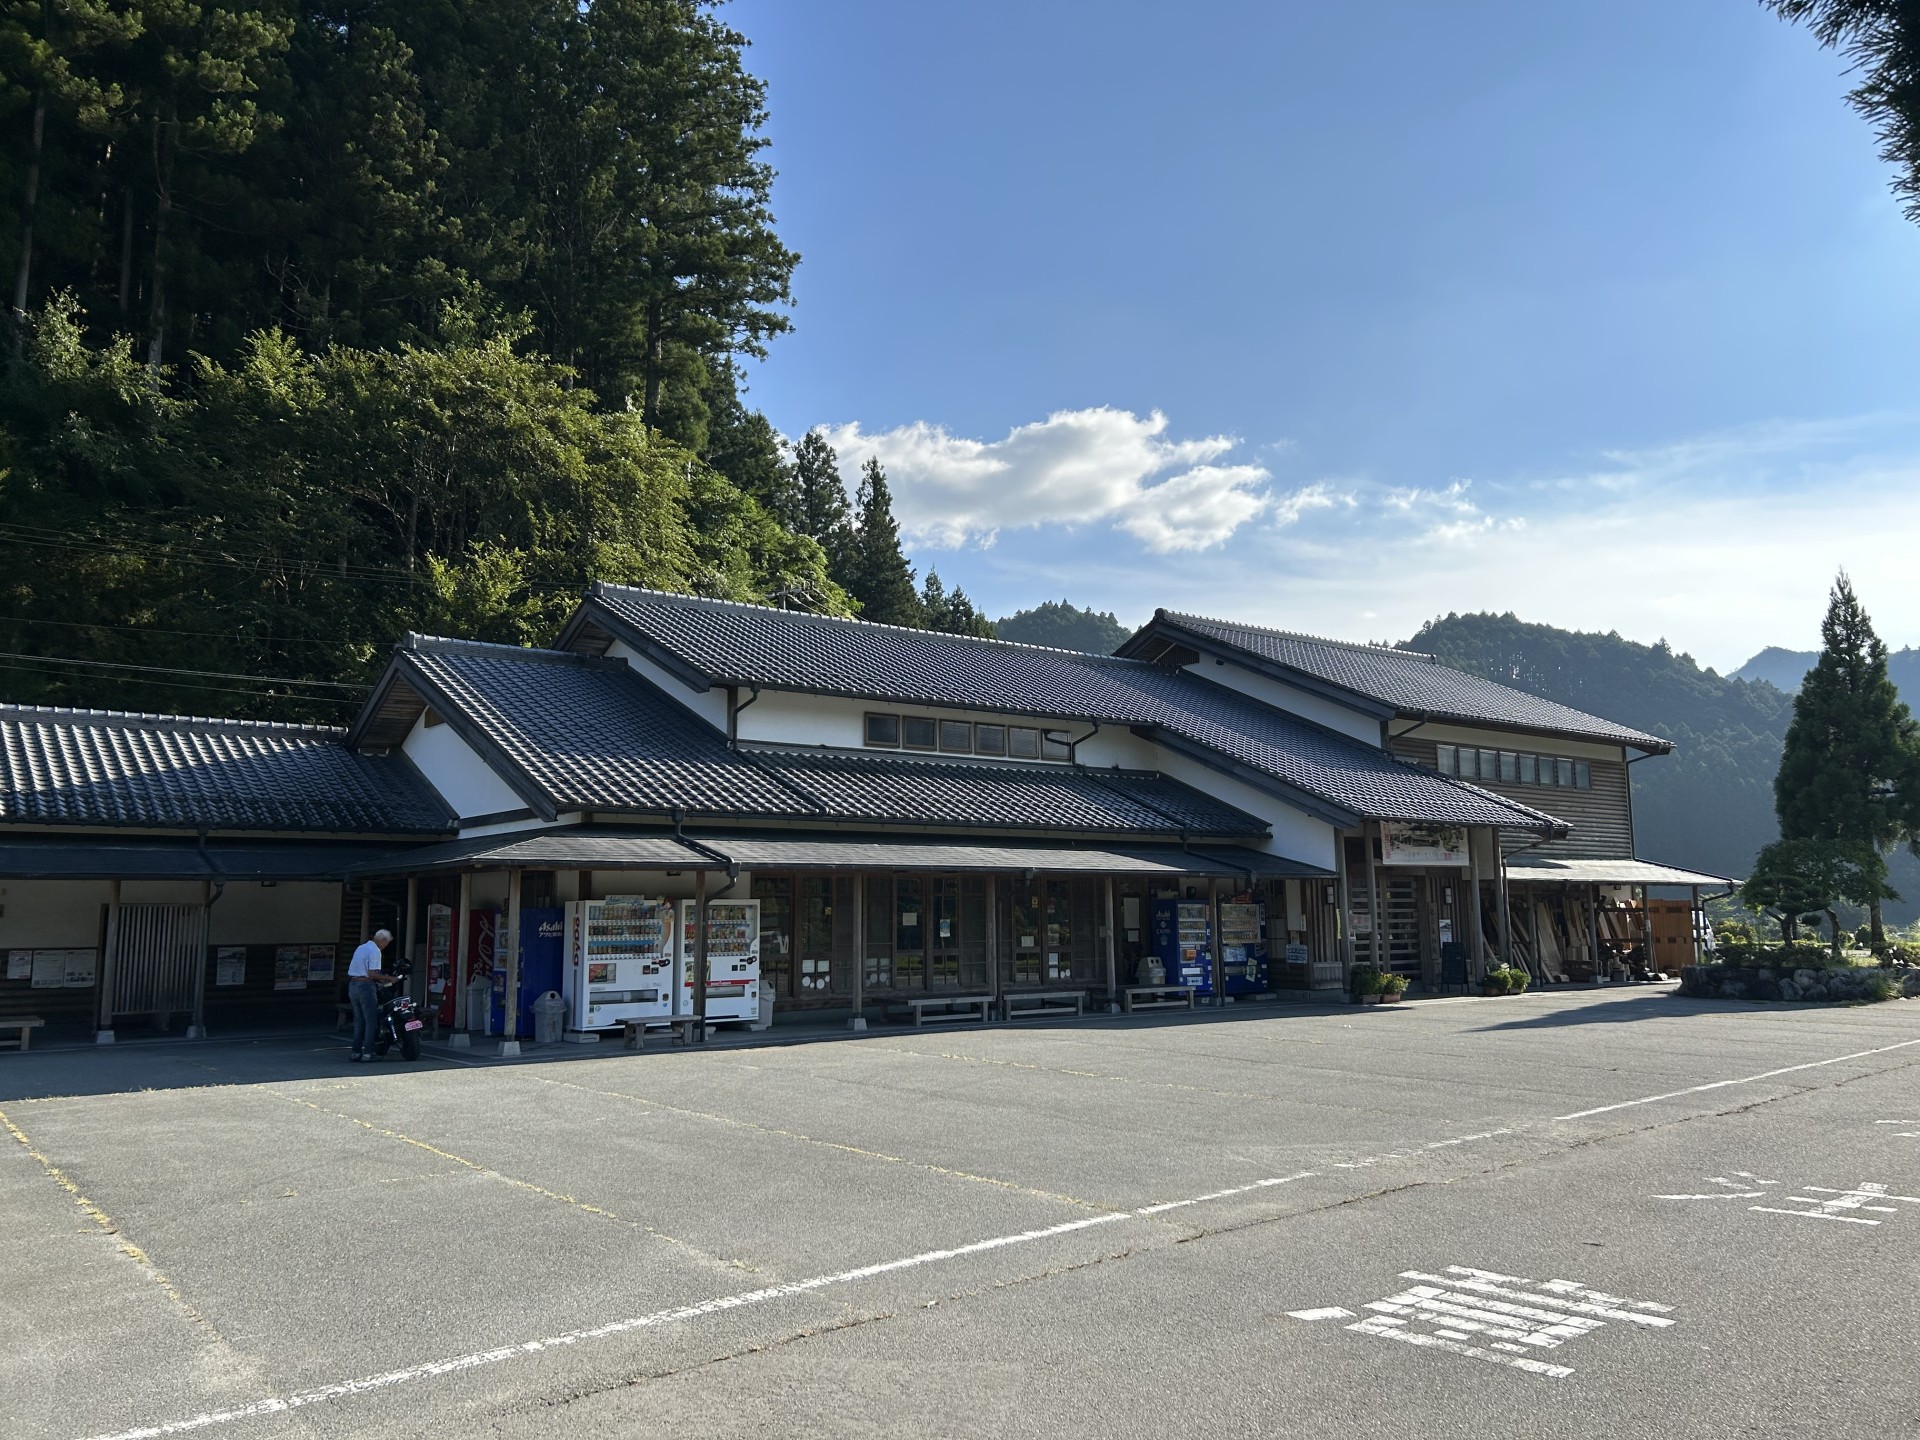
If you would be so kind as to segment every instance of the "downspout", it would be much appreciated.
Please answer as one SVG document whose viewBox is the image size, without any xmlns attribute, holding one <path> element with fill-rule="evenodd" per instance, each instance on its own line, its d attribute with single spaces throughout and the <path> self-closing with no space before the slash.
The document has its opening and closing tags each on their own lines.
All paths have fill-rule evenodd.
<svg viewBox="0 0 1920 1440">
<path fill-rule="evenodd" d="M 730 705 L 729 716 L 729 731 L 728 744 L 730 749 L 738 749 L 738 719 L 740 712 L 757 702 L 761 696 L 761 686 L 757 681 L 750 685 L 750 697 L 745 703 L 740 703 L 736 700 Z M 737 697 L 737 686 L 732 693 Z"/>
<path fill-rule="evenodd" d="M 708 897 L 709 901 L 723 897 L 737 883 L 740 875 L 740 867 L 737 861 L 720 850 L 684 835 L 685 811 L 677 807 L 671 812 L 673 823 L 673 835 L 676 842 L 698 855 L 723 865 L 727 874 L 727 884 L 719 891 Z"/>
<path fill-rule="evenodd" d="M 1093 729 L 1086 734 L 1070 742 L 1069 747 L 1069 763 L 1077 766 L 1080 764 L 1077 753 L 1079 745 L 1095 737 L 1102 730 L 1102 723 L 1096 720 L 1093 722 Z"/>
<path fill-rule="evenodd" d="M 1637 830 L 1634 814 L 1631 767 L 1635 764 L 1653 757 L 1653 752 L 1644 752 L 1635 759 L 1624 760 L 1623 766 L 1627 774 L 1627 790 L 1629 833 L 1630 856 L 1637 859 Z"/>
</svg>

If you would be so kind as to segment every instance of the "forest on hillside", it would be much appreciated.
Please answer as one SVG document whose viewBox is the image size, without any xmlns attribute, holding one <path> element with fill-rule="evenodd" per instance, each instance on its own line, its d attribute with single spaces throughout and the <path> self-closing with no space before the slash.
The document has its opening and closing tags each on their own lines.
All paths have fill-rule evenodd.
<svg viewBox="0 0 1920 1440">
<path fill-rule="evenodd" d="M 1403 645 L 1456 666 L 1674 741 L 1674 753 L 1635 761 L 1631 772 L 1637 849 L 1641 857 L 1743 878 L 1759 850 L 1778 836 L 1773 786 L 1794 699 L 1771 683 L 1722 677 L 1662 642 L 1647 646 L 1608 634 L 1573 632 L 1521 621 L 1511 614 L 1455 614 L 1430 622 Z M 1903 922 L 1920 915 L 1920 863 L 1902 849 L 1890 857 L 1893 883 L 1904 898 L 1887 906 L 1888 917 Z"/>
<path fill-rule="evenodd" d="M 12 295 L 0 348 L 0 535 L 14 561 L 0 576 L 0 662 L 12 700 L 340 720 L 407 629 L 538 643 L 592 577 L 984 634 L 988 627 L 965 595 L 915 575 L 901 550 L 885 473 L 869 464 L 851 503 L 835 455 L 816 439 L 791 449 L 742 394 L 743 364 L 791 326 L 790 279 L 800 258 L 780 241 L 772 211 L 765 91 L 746 66 L 747 41 L 705 0 L 379 0 L 295 5 L 289 0 L 65 0 L 0 9 L 0 272 Z"/>
</svg>

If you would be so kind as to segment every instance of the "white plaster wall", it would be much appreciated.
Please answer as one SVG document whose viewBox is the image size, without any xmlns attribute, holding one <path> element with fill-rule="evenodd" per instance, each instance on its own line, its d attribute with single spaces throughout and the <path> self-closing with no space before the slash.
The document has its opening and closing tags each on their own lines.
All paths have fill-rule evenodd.
<svg viewBox="0 0 1920 1440">
<path fill-rule="evenodd" d="M 1435 723 L 1421 724 L 1409 721 L 1395 721 L 1393 727 L 1394 736 L 1418 730 L 1416 738 L 1443 744 L 1468 745 L 1489 749 L 1537 753 L 1592 760 L 1624 761 L 1626 755 L 1622 746 L 1593 743 L 1551 736 Z"/>
<path fill-rule="evenodd" d="M 341 915 L 341 885 L 333 882 L 283 882 L 268 888 L 251 881 L 228 881 L 209 916 L 209 944 L 324 943 L 337 938 Z M 88 948 L 100 944 L 101 908 L 109 902 L 110 888 L 107 881 L 58 881 L 12 880 L 0 884 L 0 948 Z M 122 883 L 122 904 L 200 904 L 203 892 L 199 882 L 128 882 Z"/>
<path fill-rule="evenodd" d="M 527 808 L 527 802 L 461 739 L 450 724 L 426 725 L 424 713 L 417 720 L 401 748 L 457 816 L 482 815 Z"/>
<path fill-rule="evenodd" d="M 1279 709 L 1347 735 L 1376 748 L 1381 744 L 1380 721 L 1375 717 L 1353 709 L 1335 700 L 1287 684 L 1232 662 L 1204 656 L 1197 663 L 1185 667 L 1188 673 L 1231 689 Z"/>
<path fill-rule="evenodd" d="M 726 688 L 717 685 L 704 692 L 695 691 L 669 672 L 616 638 L 607 652 L 608 657 L 623 660 L 637 673 L 647 679 L 668 696 L 724 733 L 728 725 L 728 694 Z"/>
<path fill-rule="evenodd" d="M 815 695 L 806 693 L 763 690 L 758 700 L 748 706 L 744 695 L 735 719 L 741 741 L 867 750 L 875 754 L 931 755 L 937 753 L 865 747 L 863 718 L 869 712 L 903 715 L 926 715 L 942 719 L 1006 725 L 1022 725 L 1065 731 L 1070 738 L 1084 734 L 1091 726 L 1091 721 L 1051 719 L 984 710 Z M 1013 764 L 1062 763 L 1012 760 Z M 997 761 L 1006 757 L 977 757 Z"/>
</svg>

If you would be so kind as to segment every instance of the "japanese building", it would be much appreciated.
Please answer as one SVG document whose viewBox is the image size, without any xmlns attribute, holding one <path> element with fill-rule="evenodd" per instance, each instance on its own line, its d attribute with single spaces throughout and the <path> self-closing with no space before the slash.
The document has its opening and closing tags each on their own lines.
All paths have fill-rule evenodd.
<svg viewBox="0 0 1920 1440">
<path fill-rule="evenodd" d="M 608 897 L 757 901 L 761 968 L 777 1009 L 865 1014 L 939 997 L 1116 999 L 1132 988 L 1236 999 L 1341 992 L 1357 962 L 1395 970 L 1428 987 L 1460 982 L 1503 957 L 1573 979 L 1662 958 L 1645 886 L 1722 883 L 1635 858 L 1628 761 L 1669 751 L 1666 741 L 1407 653 L 1160 612 L 1114 656 L 1088 655 L 598 584 L 545 650 L 409 635 L 349 729 L 0 706 L 0 1015 L 31 1013 L 70 1031 L 264 1014 L 331 1019 L 348 947 L 385 924 L 419 963 L 415 982 L 447 1024 L 470 1025 L 468 978 L 495 976 L 523 998 L 527 916 Z M 496 1026 L 524 1034 L 512 1008 L 496 1000 Z"/>
</svg>

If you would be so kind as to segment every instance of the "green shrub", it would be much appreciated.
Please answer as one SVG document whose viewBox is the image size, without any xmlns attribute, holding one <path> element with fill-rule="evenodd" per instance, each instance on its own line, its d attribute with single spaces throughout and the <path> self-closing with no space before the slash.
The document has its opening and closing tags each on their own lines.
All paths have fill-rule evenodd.
<svg viewBox="0 0 1920 1440">
<path fill-rule="evenodd" d="M 1380 993 L 1381 972 L 1372 965 L 1357 965 L 1351 970 L 1350 992 L 1356 996 L 1372 995 Z"/>
<path fill-rule="evenodd" d="M 1883 974 L 1874 974 L 1865 981 L 1865 994 L 1867 999 L 1877 1002 L 1893 999 L 1901 993 L 1901 987 L 1891 978 Z"/>
<path fill-rule="evenodd" d="M 1500 967 L 1490 967 L 1483 976 L 1482 985 L 1489 992 L 1497 995 L 1507 993 L 1507 982 L 1505 969 Z"/>
<path fill-rule="evenodd" d="M 1525 992 L 1530 983 L 1530 975 L 1526 970 L 1516 967 L 1508 967 L 1508 993 L 1517 995 Z"/>
<path fill-rule="evenodd" d="M 1409 982 L 1406 976 L 1395 973 L 1388 972 L 1378 975 L 1376 993 L 1383 995 L 1399 995 L 1408 988 Z"/>
</svg>

